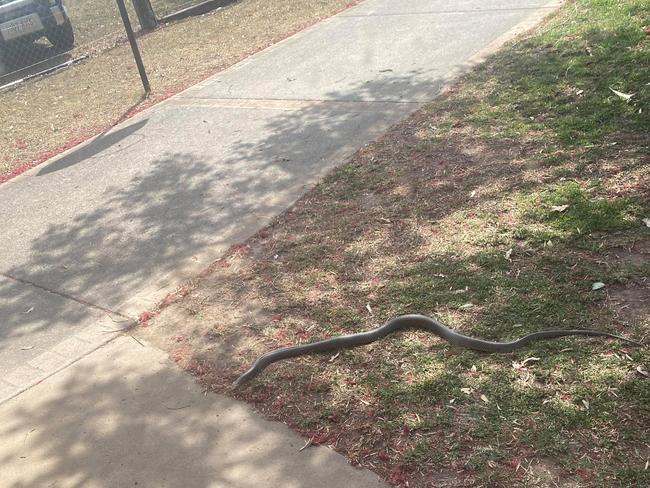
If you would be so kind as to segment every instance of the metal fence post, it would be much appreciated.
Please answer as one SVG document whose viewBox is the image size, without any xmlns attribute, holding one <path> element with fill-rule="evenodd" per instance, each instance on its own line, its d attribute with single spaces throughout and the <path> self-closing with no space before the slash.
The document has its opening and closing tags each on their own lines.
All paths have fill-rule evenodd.
<svg viewBox="0 0 650 488">
<path fill-rule="evenodd" d="M 150 0 L 132 0 L 132 2 L 142 30 L 145 31 L 149 31 L 154 29 L 159 25 L 150 2 Z"/>
<path fill-rule="evenodd" d="M 124 0 L 116 0 L 120 14 L 124 24 L 127 35 L 142 82 L 146 94 L 150 93 L 151 90 L 149 82 L 135 38 L 125 5 Z"/>
</svg>

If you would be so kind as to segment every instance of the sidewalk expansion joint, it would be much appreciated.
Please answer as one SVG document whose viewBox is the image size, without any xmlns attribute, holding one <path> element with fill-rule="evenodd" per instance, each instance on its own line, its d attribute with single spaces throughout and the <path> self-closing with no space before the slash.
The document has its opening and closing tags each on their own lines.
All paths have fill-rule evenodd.
<svg viewBox="0 0 650 488">
<path fill-rule="evenodd" d="M 474 13 L 478 14 L 485 13 L 505 13 L 523 11 L 529 11 L 548 10 L 556 8 L 560 6 L 560 2 L 556 5 L 546 5 L 535 7 L 522 7 L 500 8 L 494 8 L 471 10 L 447 10 L 431 11 L 409 12 L 378 13 L 358 14 L 343 14 L 338 16 L 342 18 L 354 18 L 377 17 L 413 16 L 428 15 L 451 14 L 470 14 Z"/>
<path fill-rule="evenodd" d="M 313 107 L 316 103 L 323 107 L 342 108 L 348 107 L 357 111 L 363 111 L 364 106 L 367 111 L 372 111 L 382 106 L 406 106 L 419 107 L 434 97 L 419 101 L 379 100 L 299 99 L 241 98 L 215 98 L 205 97 L 179 96 L 167 101 L 174 106 L 194 106 L 222 108 L 242 108 L 276 110 L 298 110 L 307 107 Z"/>
<path fill-rule="evenodd" d="M 129 325 L 119 330 L 124 332 L 137 324 L 137 320 L 120 312 L 92 303 L 80 298 L 78 298 L 67 293 L 52 289 L 38 284 L 25 279 L 8 274 L 4 272 L 0 272 L 0 276 L 13 281 L 42 290 L 46 292 L 80 304 L 86 307 L 98 310 L 106 313 L 109 317 L 116 316 L 130 323 Z"/>
</svg>

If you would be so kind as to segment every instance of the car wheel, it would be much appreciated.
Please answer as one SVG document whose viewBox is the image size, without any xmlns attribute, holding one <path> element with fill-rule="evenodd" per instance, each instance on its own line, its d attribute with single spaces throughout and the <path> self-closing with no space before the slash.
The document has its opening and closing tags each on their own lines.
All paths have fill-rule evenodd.
<svg viewBox="0 0 650 488">
<path fill-rule="evenodd" d="M 57 51 L 64 52 L 71 50 L 74 45 L 74 34 L 71 23 L 68 19 L 64 24 L 58 26 L 46 36 L 49 42 L 54 46 Z"/>
</svg>

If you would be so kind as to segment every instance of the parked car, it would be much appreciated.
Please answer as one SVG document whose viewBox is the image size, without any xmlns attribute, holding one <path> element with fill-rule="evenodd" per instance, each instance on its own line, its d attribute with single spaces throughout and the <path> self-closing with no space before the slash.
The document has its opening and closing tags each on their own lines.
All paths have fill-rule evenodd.
<svg viewBox="0 0 650 488">
<path fill-rule="evenodd" d="M 20 48 L 31 43 L 44 36 L 59 52 L 69 51 L 74 45 L 74 34 L 72 25 L 62 0 L 0 0 L 0 48 L 8 49 L 16 47 Z"/>
</svg>

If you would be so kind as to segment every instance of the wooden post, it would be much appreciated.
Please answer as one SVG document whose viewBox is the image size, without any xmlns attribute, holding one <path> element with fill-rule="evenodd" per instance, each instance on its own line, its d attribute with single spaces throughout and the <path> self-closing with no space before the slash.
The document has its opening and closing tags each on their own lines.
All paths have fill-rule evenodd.
<svg viewBox="0 0 650 488">
<path fill-rule="evenodd" d="M 150 2 L 150 0 L 132 0 L 132 2 L 142 30 L 146 32 L 154 29 L 158 26 L 158 22 Z"/>
</svg>

